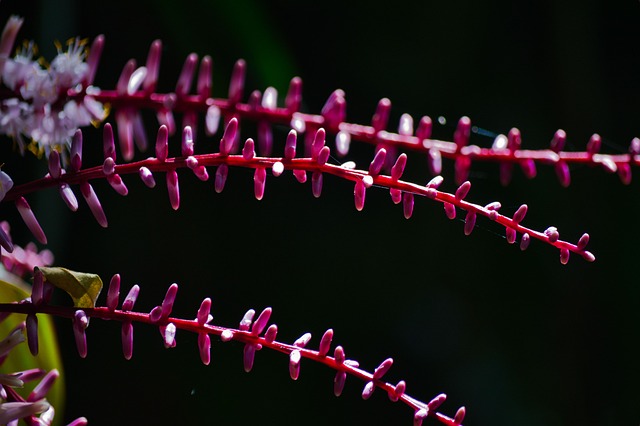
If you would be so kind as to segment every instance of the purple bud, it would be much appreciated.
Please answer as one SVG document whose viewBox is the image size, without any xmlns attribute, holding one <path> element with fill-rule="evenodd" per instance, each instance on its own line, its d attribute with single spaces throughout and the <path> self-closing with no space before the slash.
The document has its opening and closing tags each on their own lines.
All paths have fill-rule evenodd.
<svg viewBox="0 0 640 426">
<path fill-rule="evenodd" d="M 290 112 L 294 112 L 299 110 L 302 99 L 302 79 L 299 77 L 295 77 L 291 79 L 286 97 L 285 98 L 285 108 Z"/>
<path fill-rule="evenodd" d="M 120 286 L 121 279 L 119 274 L 115 274 L 111 279 L 107 295 L 107 307 L 109 311 L 113 312 L 117 307 L 119 302 Z"/>
<path fill-rule="evenodd" d="M 171 207 L 176 211 L 179 207 L 180 203 L 179 184 L 177 171 L 175 169 L 167 172 L 166 177 L 167 188 Z"/>
<path fill-rule="evenodd" d="M 103 173 L 105 176 L 109 176 L 115 173 L 115 162 L 112 157 L 106 157 L 103 163 L 102 169 Z"/>
<path fill-rule="evenodd" d="M 114 174 L 107 177 L 107 181 L 110 185 L 119 195 L 126 196 L 128 193 L 128 189 L 124 183 L 121 177 L 117 174 Z"/>
<path fill-rule="evenodd" d="M 37 307 L 41 305 L 43 301 L 43 280 L 44 280 L 42 271 L 36 267 L 34 269 L 34 274 L 31 298 L 32 303 Z"/>
<path fill-rule="evenodd" d="M 345 385 L 347 375 L 346 372 L 342 371 L 338 371 L 335 376 L 334 381 L 334 394 L 337 398 L 341 395 Z"/>
<path fill-rule="evenodd" d="M 24 197 L 21 197 L 16 200 L 15 204 L 20 215 L 23 220 L 31 232 L 38 241 L 43 244 L 47 244 L 47 239 L 40 225 L 35 216 L 28 203 Z"/>
<path fill-rule="evenodd" d="M 104 158 L 112 158 L 114 161 L 116 158 L 115 143 L 114 138 L 113 131 L 112 127 L 110 123 L 106 123 L 103 128 L 103 148 Z"/>
<path fill-rule="evenodd" d="M 83 141 L 82 132 L 79 128 L 74 134 L 71 147 L 70 154 L 70 161 L 71 171 L 76 171 L 80 170 L 82 163 L 82 151 Z"/>
<path fill-rule="evenodd" d="M 520 249 L 523 251 L 527 249 L 530 243 L 530 236 L 528 233 L 524 233 L 522 236 L 520 244 Z"/>
<path fill-rule="evenodd" d="M 26 325 L 27 341 L 29 349 L 32 355 L 35 356 L 38 354 L 39 347 L 38 342 L 38 320 L 36 314 L 28 314 L 26 318 Z"/>
<path fill-rule="evenodd" d="M 243 94 L 245 82 L 246 66 L 246 62 L 242 59 L 238 59 L 234 65 L 232 72 L 230 81 L 228 99 L 229 97 L 229 103 L 233 105 L 237 103 L 241 100 Z"/>
<path fill-rule="evenodd" d="M 222 164 L 217 167 L 215 177 L 214 190 L 215 188 L 216 193 L 221 193 L 224 188 L 228 174 L 228 167 L 226 164 Z"/>
<path fill-rule="evenodd" d="M 80 357 L 84 359 L 87 355 L 87 348 L 86 333 L 85 331 L 88 325 L 88 319 L 85 312 L 81 310 L 77 310 L 74 315 L 73 320 L 73 328 L 77 349 Z"/>
<path fill-rule="evenodd" d="M 168 156 L 168 129 L 166 125 L 162 125 L 159 129 L 157 134 L 156 145 L 156 156 L 159 161 L 165 162 Z"/>
<path fill-rule="evenodd" d="M 143 88 L 145 92 L 150 93 L 154 91 L 157 83 L 159 72 L 160 60 L 161 56 L 162 46 L 161 40 L 154 40 L 151 45 L 147 57 L 146 64 L 147 74 L 145 79 L 143 83 Z"/>
<path fill-rule="evenodd" d="M 570 253 L 569 249 L 565 248 L 562 248 L 560 251 L 560 261 L 563 265 L 568 263 L 570 255 Z"/>
<path fill-rule="evenodd" d="M 155 187 L 156 183 L 152 173 L 147 167 L 143 166 L 139 168 L 139 175 L 144 184 L 148 187 L 151 188 Z"/>
<path fill-rule="evenodd" d="M 60 177 L 62 170 L 60 164 L 60 154 L 55 150 L 51 150 L 49 155 L 48 162 L 49 173 L 52 178 L 56 179 Z"/>
<path fill-rule="evenodd" d="M 130 290 L 122 304 L 122 310 L 125 311 L 131 311 L 133 308 L 139 294 L 140 288 L 138 285 L 134 285 Z"/>
<path fill-rule="evenodd" d="M 198 74 L 197 89 L 197 93 L 202 100 L 208 99 L 211 95 L 212 79 L 212 58 L 209 56 L 204 56 L 201 62 Z"/>
<path fill-rule="evenodd" d="M 248 343 L 244 345 L 243 356 L 243 364 L 245 372 L 250 372 L 253 366 L 254 360 L 255 359 L 256 345 Z"/>
<path fill-rule="evenodd" d="M 515 242 L 517 234 L 516 230 L 512 228 L 507 227 L 506 229 L 505 227 L 506 235 L 506 239 L 509 244 L 513 244 Z"/>
<path fill-rule="evenodd" d="M 60 375 L 58 369 L 53 369 L 48 372 L 34 388 L 31 393 L 27 396 L 26 401 L 29 402 L 33 402 L 38 401 L 46 397 L 47 394 L 51 388 L 54 384 L 56 380 Z"/>
<path fill-rule="evenodd" d="M 185 61 L 177 83 L 175 92 L 179 96 L 183 96 L 187 95 L 191 87 L 195 70 L 196 65 L 198 60 L 197 54 L 192 53 L 187 56 Z"/>
</svg>

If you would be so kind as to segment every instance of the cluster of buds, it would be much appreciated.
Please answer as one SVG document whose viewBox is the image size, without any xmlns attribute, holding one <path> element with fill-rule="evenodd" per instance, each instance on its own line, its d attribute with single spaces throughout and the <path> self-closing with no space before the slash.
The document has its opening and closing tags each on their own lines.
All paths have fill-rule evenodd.
<svg viewBox="0 0 640 426">
<path fill-rule="evenodd" d="M 194 319 L 184 319 L 171 316 L 179 285 L 173 284 L 169 287 L 161 304 L 146 312 L 137 312 L 133 310 L 140 291 L 139 285 L 133 285 L 121 303 L 121 277 L 117 274 L 111 278 L 104 306 L 74 307 L 51 305 L 51 299 L 55 284 L 50 283 L 40 270 L 36 267 L 31 297 L 19 302 L 0 305 L 0 311 L 6 316 L 13 312 L 27 315 L 27 322 L 9 336 L 18 342 L 25 341 L 22 331 L 26 331 L 29 349 L 34 355 L 38 353 L 38 315 L 47 314 L 71 319 L 77 349 L 80 357 L 84 358 L 88 355 L 87 332 L 90 317 L 120 322 L 122 326 L 122 341 L 123 355 L 127 360 L 133 357 L 133 324 L 140 323 L 157 327 L 166 348 L 176 347 L 178 331 L 196 333 L 200 359 L 207 366 L 211 360 L 211 336 L 216 336 L 223 342 L 235 341 L 244 345 L 243 358 L 244 369 L 248 372 L 252 370 L 257 350 L 268 349 L 286 354 L 289 358 L 288 368 L 290 377 L 295 381 L 300 377 L 302 359 L 323 364 L 335 371 L 334 394 L 339 397 L 343 391 L 348 374 L 365 383 L 362 393 L 362 399 L 369 399 L 375 390 L 379 389 L 387 393 L 391 401 L 401 401 L 414 411 L 414 425 L 421 425 L 426 416 L 431 416 L 447 426 L 457 426 L 462 424 L 466 410 L 462 406 L 452 418 L 437 411 L 447 397 L 442 393 L 426 403 L 412 397 L 406 393 L 407 383 L 402 379 L 396 384 L 385 381 L 384 377 L 393 365 L 393 359 L 388 358 L 371 372 L 361 368 L 358 361 L 346 358 L 343 346 L 335 346 L 332 357 L 330 353 L 334 338 L 334 329 L 328 329 L 321 338 L 317 349 L 309 348 L 312 337 L 311 333 L 304 333 L 291 344 L 276 340 L 278 329 L 277 324 L 270 324 L 272 309 L 268 306 L 256 317 L 255 309 L 249 309 L 242 317 L 237 328 L 219 326 L 212 323 L 211 307 L 212 303 L 210 297 L 203 300 Z M 39 401 L 47 390 L 39 390 L 26 400 L 33 402 Z M 34 414 L 33 410 L 47 410 L 48 406 L 33 406 L 28 414 Z M 53 377 L 58 373 L 52 372 L 46 377 Z M 17 380 L 18 376 L 11 376 L 12 380 Z M 50 378 L 42 383 L 50 383 Z M 0 404 L 0 420 L 2 415 Z"/>
</svg>

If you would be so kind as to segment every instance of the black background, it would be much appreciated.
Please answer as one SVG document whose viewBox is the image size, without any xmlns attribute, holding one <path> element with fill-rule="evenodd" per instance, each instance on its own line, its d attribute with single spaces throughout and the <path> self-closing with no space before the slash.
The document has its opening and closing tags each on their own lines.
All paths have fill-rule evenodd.
<svg viewBox="0 0 640 426">
<path fill-rule="evenodd" d="M 273 306 L 280 339 L 290 343 L 305 332 L 313 333 L 313 346 L 330 326 L 349 357 L 371 370 L 388 356 L 396 360 L 387 380 L 406 379 L 409 393 L 426 401 L 443 391 L 450 397 L 440 410 L 452 416 L 460 404 L 468 408 L 467 425 L 638 425 L 640 403 L 638 356 L 639 292 L 637 283 L 638 179 L 624 187 L 616 176 L 590 167 L 572 167 L 572 186 L 562 189 L 550 167 L 541 166 L 531 182 L 517 172 L 510 186 L 500 186 L 496 164 L 472 164 L 470 200 L 483 204 L 499 199 L 508 214 L 525 202 L 530 208 L 524 224 L 540 230 L 557 225 L 562 238 L 574 241 L 589 231 L 597 261 L 592 264 L 574 256 L 566 267 L 559 263 L 557 250 L 535 241 L 526 253 L 506 243 L 501 229 L 480 218 L 472 236 L 464 237 L 460 220 L 448 221 L 440 204 L 418 198 L 413 218 L 407 221 L 382 189 L 369 190 L 364 212 L 354 211 L 352 184 L 327 176 L 321 199 L 312 198 L 310 184 L 299 185 L 290 174 L 267 178 L 265 199 L 255 201 L 251 171 L 231 169 L 226 190 L 220 195 L 186 171 L 180 172 L 182 206 L 176 213 L 170 208 L 162 175 L 151 191 L 134 176 L 125 177 L 130 194 L 120 198 L 103 181 L 94 184 L 109 219 L 108 230 L 99 227 L 82 201 L 78 213 L 70 214 L 53 190 L 29 198 L 62 267 L 100 274 L 106 282 L 113 273 L 121 273 L 125 290 L 137 283 L 143 288 L 136 308 L 147 311 L 160 302 L 169 284 L 180 284 L 174 315 L 193 318 L 202 298 L 212 296 L 215 324 L 236 326 L 246 309 Z M 567 130 L 569 150 L 583 150 L 592 132 L 602 134 L 606 153 L 626 152 L 630 140 L 639 134 L 640 2 L 623 1 L 397 1 L 383 5 L 366 2 L 202 1 L 5 1 L 0 6 L 3 18 L 14 12 L 27 18 L 18 40 L 35 38 L 45 59 L 55 55 L 53 40 L 104 35 L 107 39 L 95 85 L 114 89 L 121 68 L 130 57 L 144 64 L 149 44 L 158 37 L 164 42 L 159 91 L 172 92 L 184 58 L 190 53 L 213 56 L 215 97 L 225 97 L 233 61 L 243 57 L 248 63 L 247 91 L 275 86 L 283 99 L 291 76 L 303 77 L 303 110 L 317 113 L 334 88 L 346 91 L 348 120 L 368 124 L 380 97 L 391 98 L 393 124 L 404 113 L 447 117 L 449 125 L 434 127 L 435 136 L 450 140 L 458 117 L 467 114 L 475 125 L 497 134 L 519 127 L 525 148 L 544 149 L 558 127 Z M 88 331 L 89 356 L 78 358 L 70 325 L 59 321 L 68 388 L 67 421 L 84 414 L 92 425 L 171 424 L 411 424 L 412 411 L 377 392 L 369 402 L 359 398 L 363 383 L 348 378 L 344 395 L 336 400 L 332 393 L 333 372 L 303 360 L 300 380 L 294 382 L 288 377 L 286 356 L 262 350 L 250 375 L 242 371 L 242 345 L 213 341 L 211 366 L 200 364 L 195 337 L 178 332 L 176 349 L 165 350 L 157 330 L 136 325 L 133 360 L 122 360 L 118 323 L 93 321 Z M 21 163 L 14 154 L 3 168 L 17 180 L 44 173 L 32 157 Z M 85 130 L 85 165 L 99 165 L 102 153 L 100 130 Z M 411 154 L 408 177 L 420 184 L 430 179 L 424 156 Z M 353 144 L 351 158 L 363 169 L 372 158 L 372 147 Z M 216 151 L 219 137 L 207 138 L 200 131 L 197 152 Z M 455 191 L 452 163 L 444 161 L 444 190 Z M 14 219 L 14 241 L 24 244 L 31 238 Z M 488 147 L 493 139 L 474 134 L 472 142 Z M 157 126 L 152 113 L 146 114 L 152 140 Z M 179 154 L 179 138 L 170 140 L 173 155 Z M 282 147 L 286 130 L 280 129 L 275 138 Z M 248 124 L 242 136 L 257 136 Z M 4 217 L 14 217 L 12 209 L 4 207 Z"/>
</svg>

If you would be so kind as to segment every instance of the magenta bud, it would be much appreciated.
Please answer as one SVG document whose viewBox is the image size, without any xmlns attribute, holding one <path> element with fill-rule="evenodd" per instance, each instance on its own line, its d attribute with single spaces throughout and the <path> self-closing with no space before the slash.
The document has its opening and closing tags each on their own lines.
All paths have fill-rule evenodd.
<svg viewBox="0 0 640 426">
<path fill-rule="evenodd" d="M 119 274 L 115 274 L 112 278 L 108 289 L 107 298 L 107 307 L 109 311 L 113 312 L 117 307 L 119 302 L 120 286 L 121 279 Z"/>
<path fill-rule="evenodd" d="M 372 381 L 370 381 L 366 383 L 362 393 L 362 397 L 364 400 L 368 400 L 372 395 L 375 389 L 375 383 Z"/>
<path fill-rule="evenodd" d="M 125 311 L 131 311 L 133 308 L 139 294 L 140 288 L 138 285 L 134 285 L 130 290 L 122 304 L 122 310 Z"/>
<path fill-rule="evenodd" d="M 202 302 L 198 311 L 196 319 L 200 326 L 204 326 L 209 320 L 210 311 L 212 302 L 210 298 L 205 298 Z"/>
<path fill-rule="evenodd" d="M 414 207 L 414 195 L 411 193 L 404 193 L 403 198 L 403 213 L 405 218 L 408 219 L 412 216 L 413 211 Z"/>
<path fill-rule="evenodd" d="M 355 206 L 357 211 L 362 211 L 364 207 L 365 197 L 366 191 L 365 184 L 362 179 L 358 179 L 355 185 L 354 192 Z"/>
<path fill-rule="evenodd" d="M 36 314 L 28 314 L 26 318 L 26 330 L 28 347 L 32 355 L 35 356 L 37 355 L 39 350 L 38 339 L 38 320 Z"/>
<path fill-rule="evenodd" d="M 377 150 L 377 151 L 369 167 L 369 175 L 376 176 L 380 173 L 385 162 L 387 152 L 385 148 L 381 148 Z"/>
<path fill-rule="evenodd" d="M 250 328 L 253 321 L 253 318 L 255 314 L 255 310 L 251 309 L 249 309 L 244 315 L 242 319 L 239 324 L 239 330 L 244 331 L 248 331 Z"/>
<path fill-rule="evenodd" d="M 579 250 L 584 250 L 586 247 L 589 241 L 590 237 L 588 233 L 584 233 L 580 238 L 577 244 L 578 251 Z"/>
<path fill-rule="evenodd" d="M 175 324 L 169 323 L 165 326 L 159 328 L 163 337 L 164 343 L 165 348 L 171 348 L 176 346 L 176 341 L 175 336 L 177 330 Z"/>
<path fill-rule="evenodd" d="M 229 120 L 226 126 L 222 138 L 220 142 L 220 154 L 225 156 L 229 154 L 234 144 L 236 138 L 238 134 L 238 119 L 234 117 Z"/>
<path fill-rule="evenodd" d="M 384 98 L 379 101 L 375 112 L 372 118 L 371 124 L 373 128 L 376 133 L 386 128 L 388 123 L 391 106 L 391 102 L 388 98 Z"/>
<path fill-rule="evenodd" d="M 162 125 L 159 129 L 157 134 L 156 145 L 156 156 L 159 161 L 165 162 L 168 156 L 168 133 L 169 133 L 167 125 Z"/>
<path fill-rule="evenodd" d="M 109 176 L 115 173 L 115 162 L 112 157 L 106 157 L 103 163 L 102 169 L 103 173 L 105 176 Z"/>
<path fill-rule="evenodd" d="M 74 315 L 73 322 L 73 327 L 76 345 L 80 357 L 84 359 L 87 355 L 87 348 L 86 333 L 85 331 L 88 325 L 88 319 L 85 312 L 81 310 L 77 310 Z"/>
<path fill-rule="evenodd" d="M 248 343 L 244 345 L 243 356 L 243 364 L 245 372 L 250 372 L 253 366 L 254 362 L 256 349 L 256 345 Z"/>
<path fill-rule="evenodd" d="M 395 387 L 393 391 L 389 392 L 389 396 L 390 400 L 395 402 L 399 400 L 404 394 L 406 390 L 406 382 L 401 380 Z"/>
<path fill-rule="evenodd" d="M 563 151 L 567 136 L 565 131 L 561 129 L 560 129 L 555 132 L 555 133 L 551 141 L 550 146 L 551 150 L 552 150 L 557 153 L 558 152 Z"/>
<path fill-rule="evenodd" d="M 175 92 L 179 96 L 183 96 L 187 95 L 191 87 L 193 80 L 195 69 L 198 59 L 197 54 L 192 53 L 187 56 L 185 61 L 177 83 Z"/>
<path fill-rule="evenodd" d="M 211 348 L 210 336 L 206 333 L 198 333 L 198 344 L 199 352 L 201 360 L 204 365 L 209 365 L 211 358 L 210 350 Z"/>
<path fill-rule="evenodd" d="M 520 161 L 519 165 L 523 173 L 527 179 L 531 179 L 535 178 L 537 173 L 535 161 L 532 159 L 527 159 Z"/>
<path fill-rule="evenodd" d="M 570 255 L 570 253 L 569 249 L 565 248 L 561 248 L 563 249 L 560 249 L 560 261 L 563 265 L 568 263 Z"/>
<path fill-rule="evenodd" d="M 270 156 L 273 148 L 273 131 L 271 125 L 268 121 L 260 121 L 257 126 L 259 149 L 262 156 Z"/>
<path fill-rule="evenodd" d="M 104 45 L 104 35 L 98 35 L 94 40 L 90 48 L 87 58 L 86 62 L 88 66 L 87 72 L 85 76 L 85 86 L 89 86 L 93 84 L 99 61 Z"/>
<path fill-rule="evenodd" d="M 556 173 L 560 183 L 564 187 L 568 187 L 570 183 L 570 173 L 568 164 L 563 161 L 559 161 L 561 162 L 556 163 L 555 168 Z"/>
<path fill-rule="evenodd" d="M 255 169 L 254 176 L 254 193 L 256 200 L 260 200 L 263 198 L 265 189 L 266 179 L 266 169 L 263 167 L 259 167 Z"/>
<path fill-rule="evenodd" d="M 242 152 L 242 155 L 244 159 L 248 161 L 254 158 L 256 154 L 255 151 L 255 144 L 253 139 L 252 138 L 248 138 L 245 142 Z"/>
<path fill-rule="evenodd" d="M 307 180 L 307 175 L 305 170 L 293 170 L 292 172 L 294 176 L 299 183 L 305 183 Z"/>
<path fill-rule="evenodd" d="M 16 200 L 15 204 L 18 211 L 21 217 L 31 232 L 38 241 L 43 244 L 47 244 L 47 239 L 45 234 L 35 216 L 28 203 L 24 197 L 21 197 Z"/>
<path fill-rule="evenodd" d="M 299 77 L 295 77 L 291 79 L 286 97 L 285 98 L 285 108 L 290 112 L 294 112 L 299 110 L 302 99 L 302 79 Z"/>
<path fill-rule="evenodd" d="M 442 170 L 442 159 L 440 151 L 434 147 L 433 147 L 428 150 L 428 164 L 429 170 L 432 175 L 439 175 Z"/>
<path fill-rule="evenodd" d="M 464 116 L 459 119 L 456 129 L 454 133 L 454 142 L 459 149 L 465 146 L 469 143 L 471 127 L 471 121 L 468 117 Z"/>
<path fill-rule="evenodd" d="M 321 194 L 322 190 L 323 182 L 323 176 L 321 172 L 315 171 L 312 174 L 312 191 L 313 195 L 315 198 L 319 198 Z"/>
<path fill-rule="evenodd" d="M 103 128 L 103 148 L 104 158 L 112 158 L 114 161 L 116 158 L 115 143 L 114 138 L 113 131 L 112 127 L 110 123 L 106 123 Z"/>
<path fill-rule="evenodd" d="M 430 139 L 432 131 L 432 119 L 428 116 L 423 116 L 419 122 L 418 127 L 416 131 L 416 135 L 421 141 L 425 139 Z"/>
<path fill-rule="evenodd" d="M 379 380 L 386 374 L 393 364 L 393 358 L 389 358 L 385 360 L 374 370 L 373 376 L 373 380 Z"/>
<path fill-rule="evenodd" d="M 398 132 L 399 135 L 409 136 L 413 135 L 413 119 L 411 115 L 404 113 L 406 114 L 402 114 L 399 121 Z"/>
<path fill-rule="evenodd" d="M 521 146 L 522 141 L 521 138 L 521 134 L 518 128 L 511 128 L 507 136 L 507 148 L 512 151 L 519 150 Z"/>
<path fill-rule="evenodd" d="M 273 343 L 275 340 L 277 335 L 277 331 L 278 331 L 277 327 L 275 324 L 271 324 L 273 325 L 270 325 L 265 333 L 264 337 L 265 341 L 269 343 Z"/>
<path fill-rule="evenodd" d="M 400 179 L 404 171 L 407 161 L 407 154 L 403 153 L 399 155 L 391 169 L 391 175 L 392 179 L 396 180 Z"/>
<path fill-rule="evenodd" d="M 72 143 L 70 153 L 70 161 L 71 171 L 76 171 L 80 170 L 82 163 L 82 151 L 83 141 L 82 132 L 79 128 L 74 134 L 72 139 Z"/>
<path fill-rule="evenodd" d="M 511 181 L 512 176 L 513 172 L 513 164 L 511 163 L 500 163 L 499 166 L 499 170 L 500 182 L 503 186 L 507 186 Z"/>
<path fill-rule="evenodd" d="M 171 313 L 174 304 L 178 289 L 178 284 L 173 283 L 168 289 L 162 303 L 161 308 L 162 309 L 161 314 L 161 318 L 164 319 L 168 318 Z"/>
<path fill-rule="evenodd" d="M 422 426 L 423 420 L 427 418 L 429 411 L 428 409 L 422 408 L 418 410 L 417 410 L 414 415 L 414 421 L 413 426 Z"/>
<path fill-rule="evenodd" d="M 457 411 L 454 417 L 454 422 L 458 425 L 459 425 L 463 422 L 466 412 L 466 408 L 464 407 L 460 407 Z"/>
<path fill-rule="evenodd" d="M 328 329 L 322 336 L 318 351 L 318 355 L 321 356 L 326 356 L 330 348 L 334 333 L 332 329 Z"/>
<path fill-rule="evenodd" d="M 522 204 L 513 215 L 513 221 L 518 224 L 523 220 L 527 212 L 528 208 L 527 204 Z"/>
<path fill-rule="evenodd" d="M 520 249 L 523 251 L 527 249 L 530 243 L 530 236 L 528 233 L 524 233 L 522 236 L 520 243 Z"/>
<path fill-rule="evenodd" d="M 335 376 L 334 381 L 334 394 L 337 398 L 341 395 L 345 385 L 347 375 L 346 372 L 342 371 L 338 371 Z"/>
<path fill-rule="evenodd" d="M 454 163 L 454 169 L 455 181 L 460 184 L 468 178 L 469 173 L 471 165 L 471 160 L 469 156 L 459 155 L 456 159 Z"/>
<path fill-rule="evenodd" d="M 300 348 L 304 348 L 308 343 L 312 337 L 311 333 L 305 333 L 294 342 L 293 345 Z"/>
<path fill-rule="evenodd" d="M 506 239 L 509 244 L 513 244 L 516 240 L 517 235 L 517 231 L 515 229 L 507 227 L 505 230 L 506 232 Z"/>
<path fill-rule="evenodd" d="M 330 148 L 327 146 L 323 146 L 320 150 L 318 154 L 317 160 L 317 164 L 322 165 L 326 164 L 329 158 L 330 154 Z"/>
<path fill-rule="evenodd" d="M 33 276 L 33 282 L 31 298 L 32 303 L 36 306 L 40 306 L 43 301 L 43 294 L 44 278 L 42 272 L 39 268 L 35 267 Z"/>
<path fill-rule="evenodd" d="M 296 131 L 292 129 L 288 134 L 286 140 L 284 152 L 284 157 L 286 160 L 290 160 L 294 158 L 296 154 L 297 135 Z"/>
<path fill-rule="evenodd" d="M 319 128 L 316 132 L 312 144 L 312 158 L 317 158 L 319 154 L 321 149 L 325 146 L 326 133 L 324 128 Z"/>
<path fill-rule="evenodd" d="M 458 188 L 455 193 L 455 198 L 458 200 L 463 200 L 467 195 L 471 187 L 471 183 L 468 181 L 464 181 Z"/>
<path fill-rule="evenodd" d="M 60 164 L 60 154 L 54 149 L 52 149 L 49 155 L 48 162 L 49 173 L 52 178 L 56 179 L 60 177 L 62 170 Z"/>
<path fill-rule="evenodd" d="M 234 65 L 231 76 L 229 88 L 229 92 L 228 96 L 230 104 L 234 104 L 239 103 L 241 99 L 243 94 L 245 82 L 246 66 L 246 62 L 242 59 L 238 59 Z"/>
<path fill-rule="evenodd" d="M 148 187 L 151 188 L 155 187 L 156 183 L 152 173 L 147 167 L 143 166 L 139 168 L 139 175 L 144 184 Z"/>
<path fill-rule="evenodd" d="M 129 360 L 132 358 L 133 350 L 133 324 L 129 321 L 124 321 L 122 324 L 122 329 L 121 333 L 123 350 L 123 354 L 125 359 Z M 124 304 L 123 309 L 124 311 Z"/>
<path fill-rule="evenodd" d="M 166 177 L 167 188 L 171 207 L 175 210 L 179 209 L 180 201 L 179 186 L 178 175 L 176 170 L 171 170 L 167 172 Z"/>
<path fill-rule="evenodd" d="M 442 176 L 436 176 L 429 181 L 426 186 L 428 188 L 434 189 L 438 189 L 441 184 L 443 183 L 444 179 Z"/>
<path fill-rule="evenodd" d="M 45 398 L 47 394 L 50 390 L 53 385 L 60 375 L 58 369 L 52 369 L 46 374 L 34 388 L 31 393 L 27 396 L 26 401 L 29 402 L 34 402 Z"/>
<path fill-rule="evenodd" d="M 402 203 L 402 191 L 394 188 L 390 188 L 390 193 L 391 199 L 394 204 L 399 204 L 401 201 Z"/>
<path fill-rule="evenodd" d="M 454 205 L 450 203 L 446 202 L 444 202 L 444 207 L 445 213 L 447 217 L 448 218 L 452 220 L 455 219 L 456 215 L 456 209 Z"/>
<path fill-rule="evenodd" d="M 221 193 L 224 188 L 228 174 L 228 167 L 226 164 L 222 164 L 217 167 L 215 175 L 215 179 L 214 188 L 217 193 Z"/>
<path fill-rule="evenodd" d="M 197 94 L 200 96 L 201 100 L 205 100 L 211 97 L 212 77 L 212 58 L 209 56 L 204 56 L 201 62 L 198 74 L 197 87 Z"/>
<path fill-rule="evenodd" d="M 121 177 L 117 174 L 114 174 L 106 177 L 107 181 L 110 185 L 119 195 L 126 196 L 128 193 L 128 189 L 124 183 Z"/>
<path fill-rule="evenodd" d="M 465 218 L 464 233 L 467 236 L 471 234 L 475 226 L 477 214 L 473 211 L 468 211 Z"/>
<path fill-rule="evenodd" d="M 253 324 L 251 332 L 255 336 L 259 336 L 263 332 L 267 325 L 269 320 L 272 313 L 272 308 L 267 306 L 261 313 Z"/>
<path fill-rule="evenodd" d="M 183 130 L 181 150 L 182 156 L 192 156 L 194 153 L 194 145 L 192 127 L 190 126 L 185 126 Z"/>
<path fill-rule="evenodd" d="M 587 153 L 591 155 L 598 153 L 600 150 L 602 142 L 601 138 L 599 134 L 593 134 L 587 144 Z"/>
<path fill-rule="evenodd" d="M 289 362 L 289 368 L 290 376 L 293 380 L 297 380 L 299 376 L 300 372 L 300 368 L 301 354 L 299 350 L 294 350 L 290 353 Z"/>
<path fill-rule="evenodd" d="M 162 45 L 161 40 L 154 40 L 151 45 L 148 53 L 146 62 L 145 66 L 147 70 L 147 74 L 145 79 L 143 83 L 143 88 L 145 92 L 149 93 L 154 91 L 157 83 L 159 72 L 160 61 L 161 57 Z"/>
<path fill-rule="evenodd" d="M 559 233 L 556 227 L 551 226 L 547 228 L 544 232 L 544 233 L 548 238 L 549 242 L 554 243 L 559 240 Z"/>
<path fill-rule="evenodd" d="M 427 404 L 429 409 L 429 411 L 435 411 L 445 402 L 447 397 L 446 394 L 439 394 L 434 398 Z"/>
</svg>

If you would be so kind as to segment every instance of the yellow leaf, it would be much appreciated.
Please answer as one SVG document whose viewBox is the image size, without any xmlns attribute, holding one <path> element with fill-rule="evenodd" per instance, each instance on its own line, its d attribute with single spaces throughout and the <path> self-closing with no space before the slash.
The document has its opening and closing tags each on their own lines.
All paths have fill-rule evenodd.
<svg viewBox="0 0 640 426">
<path fill-rule="evenodd" d="M 46 281 L 69 294 L 73 300 L 75 308 L 93 308 L 102 289 L 103 285 L 102 281 L 98 275 L 94 274 L 78 272 L 59 267 L 37 267 L 41 270 Z"/>
</svg>

